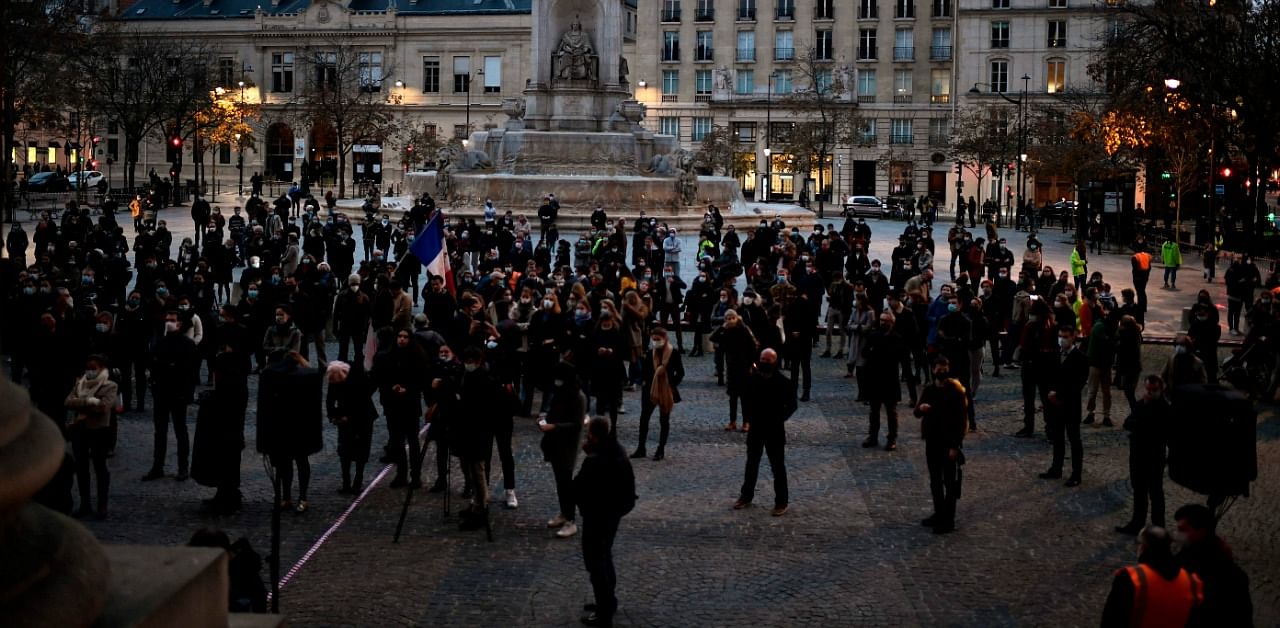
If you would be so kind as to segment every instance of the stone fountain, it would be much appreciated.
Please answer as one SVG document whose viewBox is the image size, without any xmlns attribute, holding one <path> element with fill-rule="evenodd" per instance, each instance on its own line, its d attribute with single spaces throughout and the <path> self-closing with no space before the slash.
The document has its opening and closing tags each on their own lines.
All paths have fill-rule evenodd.
<svg viewBox="0 0 1280 628">
<path fill-rule="evenodd" d="M 406 192 L 416 197 L 427 191 L 444 204 L 476 208 L 488 197 L 502 208 L 537 208 L 545 194 L 554 193 L 564 211 L 589 212 L 598 204 L 613 212 L 661 211 L 678 212 L 681 208 L 713 202 L 724 208 L 743 202 L 737 181 L 726 177 L 697 177 L 692 153 L 679 147 L 676 138 L 651 132 L 642 126 L 646 106 L 632 98 L 626 59 L 622 55 L 623 0 L 533 0 L 531 43 L 533 76 L 527 82 L 523 97 L 504 99 L 503 110 L 508 119 L 503 127 L 472 133 L 463 147 L 449 146 L 437 153 L 437 171 L 406 174 Z"/>
</svg>

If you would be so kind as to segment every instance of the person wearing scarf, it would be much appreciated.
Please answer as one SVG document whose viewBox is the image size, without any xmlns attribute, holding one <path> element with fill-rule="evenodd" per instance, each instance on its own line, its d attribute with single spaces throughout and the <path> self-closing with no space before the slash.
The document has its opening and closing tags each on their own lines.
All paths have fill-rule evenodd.
<svg viewBox="0 0 1280 628">
<path fill-rule="evenodd" d="M 663 460 L 669 432 L 671 410 L 680 400 L 678 387 L 684 376 L 680 353 L 669 346 L 667 330 L 656 326 L 650 333 L 650 348 L 642 360 L 642 384 L 641 401 L 642 407 L 639 431 L 639 446 L 630 458 L 644 458 L 647 454 L 646 450 L 649 422 L 656 408 L 660 412 L 660 430 L 658 447 L 653 457 L 655 461 Z"/>
<path fill-rule="evenodd" d="M 76 475 L 80 496 L 80 506 L 76 512 L 76 516 L 86 516 L 91 513 L 89 481 L 91 460 L 97 481 L 98 500 L 97 517 L 104 520 L 107 516 L 108 497 L 110 476 L 106 462 L 112 413 L 116 411 L 118 386 L 115 382 L 110 382 L 106 358 L 94 354 L 87 359 L 84 374 L 77 378 L 72 390 L 65 400 L 65 406 L 70 412 L 68 434 L 72 443 Z"/>
</svg>

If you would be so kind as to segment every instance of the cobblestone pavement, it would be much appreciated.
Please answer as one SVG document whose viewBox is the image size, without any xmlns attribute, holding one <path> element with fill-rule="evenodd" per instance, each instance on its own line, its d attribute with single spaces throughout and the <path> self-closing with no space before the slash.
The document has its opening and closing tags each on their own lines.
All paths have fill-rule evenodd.
<svg viewBox="0 0 1280 628">
<path fill-rule="evenodd" d="M 967 438 L 964 495 L 958 510 L 958 532 L 939 538 L 917 524 L 930 507 L 918 422 L 904 415 L 898 452 L 859 448 L 867 423 L 867 408 L 855 402 L 841 361 L 815 358 L 813 398 L 789 421 L 787 454 L 793 507 L 785 517 L 769 517 L 772 487 L 767 461 L 763 466 L 754 509 L 731 511 L 741 480 L 746 436 L 722 432 L 728 408 L 706 358 L 690 358 L 665 462 L 635 461 L 640 502 L 622 526 L 615 549 L 621 605 L 617 621 L 622 626 L 909 625 L 1096 625 L 1114 570 L 1135 560 L 1133 540 L 1110 530 L 1128 519 L 1130 504 L 1125 437 L 1119 428 L 1085 429 L 1085 484 L 1073 490 L 1035 477 L 1050 461 L 1047 441 L 1010 437 L 1021 424 L 1018 376 L 985 377 L 978 395 L 979 432 Z M 516 436 L 519 510 L 492 509 L 495 542 L 456 529 L 457 518 L 442 519 L 440 495 L 416 495 L 400 545 L 390 543 L 404 494 L 380 483 L 282 591 L 282 609 L 296 626 L 573 626 L 591 595 L 577 539 L 556 540 L 544 524 L 556 511 L 551 469 L 541 461 L 535 421 L 518 417 Z M 254 420 L 251 407 L 248 450 L 242 460 L 246 506 L 238 516 L 201 515 L 198 501 L 213 492 L 188 482 L 138 482 L 150 463 L 151 416 L 129 413 L 122 420 L 118 454 L 109 462 L 113 475 L 112 519 L 86 523 L 106 543 L 180 544 L 200 527 L 219 527 L 249 538 L 264 555 L 269 548 L 270 484 L 252 447 Z M 1280 420 L 1267 408 L 1259 419 L 1259 478 L 1252 497 L 1237 502 L 1220 527 L 1251 578 L 1257 625 L 1280 625 L 1280 534 L 1271 515 L 1280 507 Z M 284 516 L 281 561 L 287 572 L 351 502 L 339 494 L 334 430 L 327 429 L 324 452 L 312 457 L 311 510 Z M 1186 293 L 1167 293 L 1152 289 L 1152 316 L 1172 320 Z M 628 393 L 619 432 L 626 447 L 634 447 L 639 393 Z M 1102 256 L 1097 262 L 1107 276 L 1128 278 L 1125 256 Z M 1199 497 L 1167 482 L 1168 512 Z M 1146 349 L 1148 371 L 1161 367 L 1168 347 Z M 1046 237 L 1055 268 L 1065 261 L 1066 245 Z M 164 214 L 180 237 L 190 226 L 171 210 Z M 872 252 L 887 258 L 888 235 L 879 233 Z M 1127 405 L 1117 393 L 1113 416 L 1122 420 Z M 380 423 L 373 442 L 386 440 Z M 462 487 L 455 467 L 453 490 Z"/>
</svg>

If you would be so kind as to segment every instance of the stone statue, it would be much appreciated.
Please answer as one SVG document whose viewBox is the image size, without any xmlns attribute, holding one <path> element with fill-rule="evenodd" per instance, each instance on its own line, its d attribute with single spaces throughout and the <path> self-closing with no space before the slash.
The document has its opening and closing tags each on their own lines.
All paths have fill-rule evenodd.
<svg viewBox="0 0 1280 628">
<path fill-rule="evenodd" d="M 597 79 L 589 57 L 595 53 L 587 32 L 583 31 L 581 23 L 576 19 L 562 37 L 558 48 L 555 54 L 558 70 L 558 78 L 565 79 Z"/>
<path fill-rule="evenodd" d="M 733 87 L 733 80 L 731 71 L 727 67 L 722 65 L 716 71 L 717 89 L 727 92 L 732 91 Z"/>
<path fill-rule="evenodd" d="M 696 204 L 697 188 L 697 176 L 691 171 L 680 173 L 677 184 L 680 197 L 683 205 L 690 206 Z"/>
<path fill-rule="evenodd" d="M 619 76 L 618 81 L 620 85 L 625 85 L 629 82 L 627 80 L 629 73 L 629 66 L 627 58 L 620 55 L 619 58 Z"/>
<path fill-rule="evenodd" d="M 847 92 L 853 91 L 855 78 L 854 71 L 848 64 L 842 64 L 836 69 L 834 77 L 840 91 Z"/>
<path fill-rule="evenodd" d="M 673 176 L 687 170 L 691 170 L 694 162 L 694 156 L 692 152 L 686 149 L 677 149 L 669 153 L 654 155 L 650 162 L 647 172 L 652 174 L 668 176 Z"/>
<path fill-rule="evenodd" d="M 452 196 L 451 176 L 456 169 L 452 162 L 457 150 L 454 146 L 444 146 L 437 151 L 436 160 L 437 169 L 435 183 L 438 197 L 444 202 L 451 202 Z"/>
</svg>

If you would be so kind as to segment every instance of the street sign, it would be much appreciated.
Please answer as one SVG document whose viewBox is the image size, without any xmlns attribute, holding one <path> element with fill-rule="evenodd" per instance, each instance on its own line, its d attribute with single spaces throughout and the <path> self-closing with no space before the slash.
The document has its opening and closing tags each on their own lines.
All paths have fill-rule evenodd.
<svg viewBox="0 0 1280 628">
<path fill-rule="evenodd" d="M 1215 184 L 1215 194 L 1219 196 L 1225 195 L 1225 184 Z"/>
</svg>

